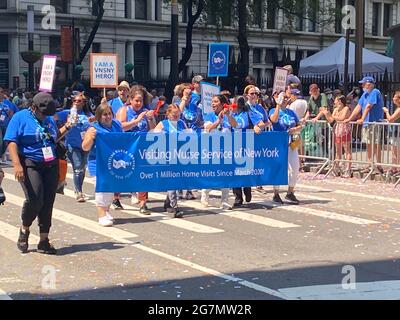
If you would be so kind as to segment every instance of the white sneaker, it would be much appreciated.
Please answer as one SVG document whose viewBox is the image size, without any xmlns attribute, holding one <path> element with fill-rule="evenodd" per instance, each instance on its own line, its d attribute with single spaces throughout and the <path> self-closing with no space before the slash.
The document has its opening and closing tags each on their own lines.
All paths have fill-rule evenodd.
<svg viewBox="0 0 400 320">
<path fill-rule="evenodd" d="M 207 208 L 209 206 L 209 202 L 207 201 L 203 201 L 202 199 L 201 203 L 202 207 Z"/>
<path fill-rule="evenodd" d="M 131 196 L 131 205 L 134 205 L 139 204 L 139 200 L 137 196 L 137 193 L 132 193 Z"/>
<path fill-rule="evenodd" d="M 104 215 L 104 217 L 99 218 L 99 224 L 104 227 L 111 227 L 113 225 L 113 221 L 109 220 L 106 215 L 105 217 Z"/>
<path fill-rule="evenodd" d="M 105 219 L 106 218 L 111 221 L 114 221 L 114 217 L 109 214 L 111 213 L 107 212 L 106 213 Z"/>
<path fill-rule="evenodd" d="M 223 210 L 232 210 L 233 208 L 228 202 L 224 202 L 222 203 L 220 208 Z"/>
</svg>

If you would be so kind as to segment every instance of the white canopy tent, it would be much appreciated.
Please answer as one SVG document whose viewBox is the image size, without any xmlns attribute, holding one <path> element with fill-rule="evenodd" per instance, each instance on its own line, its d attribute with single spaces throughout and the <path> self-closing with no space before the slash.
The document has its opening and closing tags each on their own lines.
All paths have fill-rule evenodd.
<svg viewBox="0 0 400 320">
<path fill-rule="evenodd" d="M 327 48 L 307 58 L 300 61 L 300 65 L 299 76 L 306 76 L 331 75 L 335 76 L 338 70 L 340 76 L 342 77 L 344 73 L 345 53 L 345 49 L 346 39 L 343 37 Z M 364 48 L 363 51 L 363 63 L 362 72 L 363 74 L 384 73 L 386 68 L 388 72 L 393 72 L 393 59 L 385 56 Z M 350 41 L 349 52 L 349 75 L 354 74 L 355 64 L 355 44 Z"/>
</svg>

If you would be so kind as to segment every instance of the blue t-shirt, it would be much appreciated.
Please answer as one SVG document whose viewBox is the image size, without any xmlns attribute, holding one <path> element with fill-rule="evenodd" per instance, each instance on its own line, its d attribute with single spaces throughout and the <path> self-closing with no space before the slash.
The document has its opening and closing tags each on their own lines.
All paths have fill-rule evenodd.
<svg viewBox="0 0 400 320">
<path fill-rule="evenodd" d="M 162 121 L 163 127 L 163 131 L 167 133 L 172 133 L 177 132 L 184 131 L 186 128 L 185 124 L 183 120 L 178 120 L 175 125 L 171 120 L 169 120 L 167 119 Z"/>
<path fill-rule="evenodd" d="M 233 116 L 237 122 L 238 125 L 237 125 L 236 129 L 240 129 L 244 130 L 250 128 L 250 125 L 249 118 L 253 126 L 257 125 L 261 120 L 262 122 L 262 114 L 256 111 L 252 110 L 249 111 L 243 111 L 239 113 L 234 113 Z"/>
<path fill-rule="evenodd" d="M 281 109 L 279 113 L 279 117 L 277 122 L 276 123 L 272 123 L 273 129 L 275 131 L 287 131 L 291 128 L 296 127 L 296 126 L 299 122 L 298 116 L 296 114 L 293 110 L 287 108 L 285 109 Z M 270 110 L 269 115 L 270 116 L 274 115 L 275 109 L 276 108 L 274 108 Z"/>
<path fill-rule="evenodd" d="M 375 88 L 369 93 L 370 92 L 365 92 L 359 100 L 359 102 L 358 102 L 362 108 L 363 113 L 365 109 L 368 104 L 372 104 L 373 106 L 370 110 L 365 120 L 365 122 L 381 122 L 384 117 L 383 108 L 384 104 L 383 99 L 381 92 L 377 89 Z M 366 126 L 367 124 L 363 125 Z"/>
<path fill-rule="evenodd" d="M 203 129 L 204 125 L 203 115 L 202 111 L 196 104 L 192 103 L 190 103 L 190 104 L 186 106 L 181 114 L 181 119 L 184 121 L 188 128 L 193 130 L 194 131 L 200 131 Z"/>
<path fill-rule="evenodd" d="M 37 162 L 44 162 L 44 157 L 42 149 L 44 147 L 51 147 L 54 156 L 56 155 L 55 144 L 54 142 L 57 138 L 57 129 L 55 121 L 51 116 L 46 117 L 41 126 L 37 121 L 29 109 L 24 109 L 14 115 L 9 124 L 5 135 L 4 140 L 10 142 L 14 142 L 18 145 L 19 153 L 28 159 Z M 53 140 L 49 139 L 48 134 L 50 134 Z"/>
<path fill-rule="evenodd" d="M 6 99 L 5 98 L 4 103 L 9 106 L 11 110 L 13 110 L 14 113 L 18 113 L 16 112 L 20 111 L 18 107 L 13 103 L 10 100 Z"/>
<path fill-rule="evenodd" d="M 109 128 L 102 126 L 99 122 L 95 122 L 90 125 L 92 126 L 96 129 L 97 133 L 102 133 L 119 132 L 123 132 L 122 125 L 118 120 L 114 119 L 113 118 L 111 127 Z M 96 174 L 96 146 L 95 141 L 92 148 L 90 151 L 88 158 L 88 169 L 91 176 L 95 176 Z"/>
<path fill-rule="evenodd" d="M 82 143 L 84 135 L 87 130 L 90 126 L 89 118 L 92 117 L 91 113 L 88 117 L 82 110 L 78 110 L 78 118 L 77 125 L 73 126 L 69 131 L 66 136 L 66 145 L 70 147 L 75 148 L 82 149 Z M 60 122 L 66 123 L 71 110 L 65 110 L 57 113 Z"/>
<path fill-rule="evenodd" d="M 127 122 L 131 121 L 137 118 L 141 113 L 150 111 L 148 110 L 150 109 L 146 106 L 147 107 L 142 107 L 139 111 L 135 111 L 132 106 L 127 106 L 126 119 Z M 138 123 L 139 124 L 128 131 L 125 132 L 147 132 L 149 131 L 149 127 L 148 122 L 146 117 L 145 117 Z"/>
<path fill-rule="evenodd" d="M 221 131 L 229 131 L 233 128 L 232 127 L 229 122 L 227 115 L 224 115 L 224 116 L 221 123 L 220 124 L 217 129 Z M 218 121 L 218 115 L 214 112 L 209 112 L 211 113 L 206 113 L 204 116 L 204 123 L 213 124 Z"/>
<path fill-rule="evenodd" d="M 4 100 L 4 101 L 0 103 L 0 127 L 6 128 L 9 123 L 11 118 L 9 115 L 9 112 L 14 110 L 5 102 L 8 100 Z"/>
<path fill-rule="evenodd" d="M 251 111 L 255 112 L 259 112 L 262 116 L 262 121 L 267 122 L 268 122 L 269 118 L 267 110 L 263 108 L 260 104 L 255 104 L 254 106 L 250 106 Z"/>
<path fill-rule="evenodd" d="M 121 107 L 125 104 L 121 99 L 122 98 L 118 97 L 108 101 L 108 103 L 112 108 L 114 114 L 114 118 L 115 118 L 117 113 Z"/>
<path fill-rule="evenodd" d="M 63 110 L 58 112 L 56 112 L 57 120 L 55 120 L 57 125 L 59 128 L 66 124 L 68 119 L 69 113 L 70 115 L 70 111 L 68 108 L 67 110 Z"/>
<path fill-rule="evenodd" d="M 201 96 L 195 91 L 193 91 L 192 94 L 190 104 L 195 105 L 193 106 L 198 106 L 200 104 L 201 100 Z"/>
</svg>

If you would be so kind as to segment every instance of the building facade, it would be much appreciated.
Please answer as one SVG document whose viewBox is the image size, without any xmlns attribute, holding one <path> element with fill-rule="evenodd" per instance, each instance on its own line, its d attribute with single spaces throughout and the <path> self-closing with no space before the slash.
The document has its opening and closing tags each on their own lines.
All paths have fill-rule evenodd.
<svg viewBox="0 0 400 320">
<path fill-rule="evenodd" d="M 61 54 L 60 26 L 73 24 L 80 30 L 80 45 L 83 47 L 98 13 L 97 0 L 0 0 L 0 86 L 13 88 L 17 86 L 24 87 L 24 72 L 28 70 L 28 65 L 22 59 L 19 53 L 28 50 L 27 22 L 27 5 L 34 5 L 35 14 L 34 49 L 44 54 Z M 110 52 L 119 54 L 119 73 L 122 78 L 125 74 L 125 63 L 134 63 L 134 77 L 137 81 L 152 79 L 162 80 L 169 76 L 170 60 L 157 56 L 157 44 L 170 39 L 170 6 L 165 0 L 106 0 L 104 17 L 96 36 L 90 52 Z M 328 46 L 345 34 L 341 24 L 341 19 L 322 25 L 314 23 L 312 19 L 302 16 L 294 20 L 288 28 L 289 21 L 282 10 L 268 7 L 266 11 L 260 7 L 260 15 L 249 29 L 250 61 L 250 72 L 261 82 L 271 77 L 274 63 L 282 57 L 283 53 L 289 50 L 291 59 L 307 57 Z M 237 39 L 237 22 L 229 15 L 223 22 L 223 27 L 213 24 L 213 14 L 209 13 L 207 17 L 202 19 L 193 32 L 193 53 L 183 77 L 187 77 L 194 73 L 207 74 L 208 46 L 210 42 L 221 41 L 231 43 L 231 61 L 237 61 L 239 53 Z M 384 54 L 388 41 L 387 29 L 393 25 L 400 23 L 400 0 L 366 0 L 365 11 L 365 47 Z M 341 8 L 353 0 L 300 0 L 304 7 L 310 6 L 310 1 L 317 1 L 321 8 L 329 2 L 331 7 Z M 185 8 L 180 7 L 179 53 L 181 57 L 185 46 Z M 54 6 L 56 12 L 54 29 L 49 28 L 42 22 L 48 20 L 48 5 Z M 83 77 L 88 79 L 89 75 L 88 55 L 83 62 Z M 64 64 L 59 62 L 62 71 L 59 77 L 64 80 L 68 73 Z M 320 20 L 331 18 L 321 15 Z M 40 61 L 34 67 L 40 68 Z"/>
</svg>

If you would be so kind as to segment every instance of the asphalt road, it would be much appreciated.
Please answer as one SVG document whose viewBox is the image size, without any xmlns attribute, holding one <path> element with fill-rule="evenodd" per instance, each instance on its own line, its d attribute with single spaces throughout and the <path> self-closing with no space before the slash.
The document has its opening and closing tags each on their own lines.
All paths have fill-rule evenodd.
<svg viewBox="0 0 400 320">
<path fill-rule="evenodd" d="M 399 187 L 370 181 L 363 185 L 356 179 L 329 178 L 325 180 L 311 180 L 311 175 L 302 173 L 296 193 L 301 202 L 299 206 L 288 205 L 274 206 L 270 187 L 265 187 L 266 193 L 253 192 L 253 202 L 236 211 L 222 211 L 215 207 L 203 209 L 198 201 L 180 201 L 185 213 L 184 219 L 169 219 L 163 212 L 163 194 L 150 194 L 149 208 L 153 211 L 151 216 L 142 216 L 136 207 L 131 207 L 128 196 L 121 199 L 127 210 L 111 212 L 117 220 L 113 228 L 103 228 L 98 225 L 93 201 L 94 187 L 92 178 L 85 179 L 84 191 L 91 200 L 82 204 L 75 201 L 70 167 L 66 195 L 57 195 L 50 238 L 59 252 L 55 257 L 36 253 L 38 230 L 36 223 L 32 226 L 29 253 L 21 255 L 16 247 L 23 195 L 20 185 L 14 181 L 12 168 L 7 167 L 3 184 L 8 200 L 0 209 L 0 299 L 146 299 L 178 300 L 193 299 L 238 299 L 400 299 L 400 206 Z M 218 190 L 210 202 L 218 205 Z"/>
</svg>

